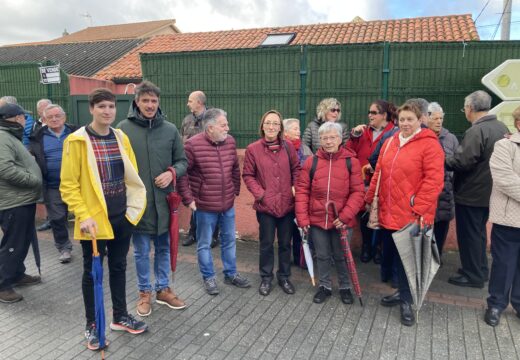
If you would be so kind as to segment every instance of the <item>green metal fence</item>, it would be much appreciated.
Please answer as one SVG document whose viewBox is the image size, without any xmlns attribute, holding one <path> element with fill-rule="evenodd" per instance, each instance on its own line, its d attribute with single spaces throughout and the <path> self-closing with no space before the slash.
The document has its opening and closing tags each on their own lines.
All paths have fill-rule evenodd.
<svg viewBox="0 0 520 360">
<path fill-rule="evenodd" d="M 61 79 L 61 83 L 57 84 L 41 84 L 40 79 L 39 64 L 35 63 L 19 63 L 15 64 L 0 64 L 0 97 L 8 95 L 16 97 L 19 104 L 27 110 L 32 112 L 37 117 L 36 106 L 37 101 L 42 98 L 48 98 L 60 105 L 69 113 L 71 107 L 69 96 L 69 82 L 67 74 L 63 71 L 60 71 Z M 48 66 L 53 64 L 44 64 Z"/>
<path fill-rule="evenodd" d="M 257 138 L 258 121 L 264 112 L 273 108 L 278 110 L 286 117 L 300 117 L 304 125 L 314 118 L 317 102 L 326 97 L 336 97 L 343 105 L 342 119 L 351 126 L 366 122 L 366 112 L 371 101 L 380 98 L 385 98 L 399 105 L 410 97 L 423 97 L 430 101 L 438 101 L 446 112 L 445 126 L 460 136 L 469 125 L 460 111 L 466 95 L 473 91 L 485 88 L 479 81 L 483 76 L 505 60 L 511 58 L 520 58 L 520 41 L 463 43 L 383 43 L 352 45 L 314 46 L 292 46 L 284 47 L 159 54 L 141 54 L 143 77 L 159 85 L 162 91 L 162 107 L 171 121 L 179 125 L 188 110 L 185 105 L 190 91 L 201 89 L 207 94 L 209 106 L 224 108 L 228 113 L 232 133 L 237 139 L 239 147 L 244 147 Z"/>
</svg>

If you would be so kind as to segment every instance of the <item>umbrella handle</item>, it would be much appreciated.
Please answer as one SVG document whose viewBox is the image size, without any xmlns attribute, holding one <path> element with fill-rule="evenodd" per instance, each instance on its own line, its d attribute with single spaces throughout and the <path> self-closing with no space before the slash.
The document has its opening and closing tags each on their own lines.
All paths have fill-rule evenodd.
<svg viewBox="0 0 520 360">
<path fill-rule="evenodd" d="M 333 213 L 335 220 L 339 216 L 335 202 L 331 200 L 329 200 L 325 205 L 326 212 L 328 215 L 329 207 L 332 207 Z"/>
<path fill-rule="evenodd" d="M 171 172 L 172 176 L 172 184 L 173 190 L 175 193 L 176 189 L 176 173 L 175 169 L 171 166 L 166 169 Z"/>
<path fill-rule="evenodd" d="M 97 245 L 96 234 L 95 228 L 92 225 L 89 230 L 89 232 L 91 236 L 93 251 L 93 255 L 95 256 L 99 256 L 98 247 Z"/>
</svg>

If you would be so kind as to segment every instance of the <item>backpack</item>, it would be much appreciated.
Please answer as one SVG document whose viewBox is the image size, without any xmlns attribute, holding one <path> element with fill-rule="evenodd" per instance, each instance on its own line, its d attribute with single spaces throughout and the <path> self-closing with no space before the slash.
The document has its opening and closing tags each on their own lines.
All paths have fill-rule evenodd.
<svg viewBox="0 0 520 360">
<path fill-rule="evenodd" d="M 313 178 L 316 170 L 318 159 L 319 158 L 315 155 L 313 155 L 313 159 L 312 164 L 309 175 L 310 177 L 310 182 L 312 185 Z M 351 174 L 351 158 L 347 157 L 346 160 L 346 165 L 349 175 Z"/>
</svg>

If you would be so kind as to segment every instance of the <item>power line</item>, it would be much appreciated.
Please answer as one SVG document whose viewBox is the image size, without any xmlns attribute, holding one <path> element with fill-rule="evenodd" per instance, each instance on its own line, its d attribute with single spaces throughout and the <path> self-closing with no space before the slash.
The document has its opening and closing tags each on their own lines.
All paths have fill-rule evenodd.
<svg viewBox="0 0 520 360">
<path fill-rule="evenodd" d="M 478 19 L 481 15 L 485 9 L 488 5 L 490 1 L 491 0 L 488 0 L 480 12 L 476 18 L 474 22 L 476 25 L 476 23 Z"/>
<path fill-rule="evenodd" d="M 506 0 L 506 2 L 503 8 L 503 10 L 498 23 L 496 28 L 494 32 L 492 38 L 493 41 L 495 37 L 499 27 L 501 23 L 506 9 L 508 5 L 510 0 Z"/>
<path fill-rule="evenodd" d="M 499 25 L 501 24 L 490 24 L 486 25 L 482 25 L 476 26 L 477 28 L 490 27 L 494 27 Z M 519 21 L 512 21 L 511 24 L 516 23 L 520 23 L 520 19 Z"/>
</svg>

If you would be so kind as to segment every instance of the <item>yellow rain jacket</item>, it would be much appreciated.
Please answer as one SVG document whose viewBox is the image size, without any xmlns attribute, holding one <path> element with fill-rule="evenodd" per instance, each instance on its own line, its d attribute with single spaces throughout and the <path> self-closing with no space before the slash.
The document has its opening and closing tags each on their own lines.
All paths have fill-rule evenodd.
<svg viewBox="0 0 520 360">
<path fill-rule="evenodd" d="M 68 210 L 74 213 L 75 217 L 74 238 L 78 240 L 90 240 L 90 235 L 80 231 L 80 223 L 91 217 L 97 222 L 97 239 L 106 240 L 114 238 L 113 230 L 108 218 L 108 213 L 97 165 L 91 142 L 85 128 L 82 127 L 67 137 L 64 143 L 62 160 L 60 190 L 63 201 L 68 205 Z M 146 208 L 146 189 L 138 174 L 135 156 L 128 138 L 121 130 L 113 129 L 117 140 L 124 164 L 124 178 L 126 186 L 127 208 L 126 217 L 131 224 L 136 225 L 140 220 Z"/>
</svg>

